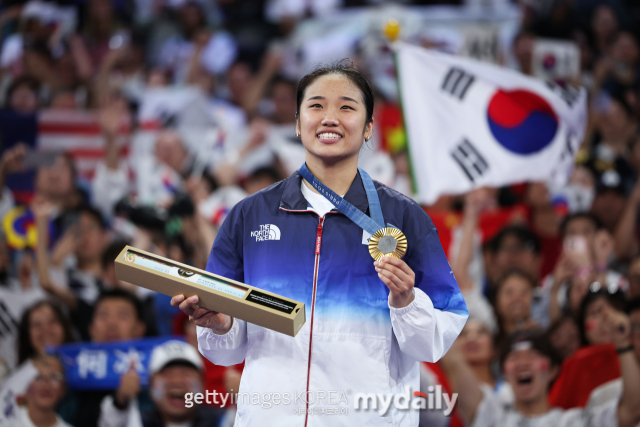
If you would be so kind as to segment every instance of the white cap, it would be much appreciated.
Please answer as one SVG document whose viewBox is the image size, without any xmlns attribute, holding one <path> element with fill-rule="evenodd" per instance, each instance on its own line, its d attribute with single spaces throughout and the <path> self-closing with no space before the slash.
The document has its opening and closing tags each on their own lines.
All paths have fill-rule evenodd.
<svg viewBox="0 0 640 427">
<path fill-rule="evenodd" d="M 152 375 L 160 371 L 171 362 L 179 361 L 183 361 L 191 364 L 199 370 L 203 370 L 203 364 L 202 359 L 198 351 L 192 346 L 186 342 L 175 340 L 170 340 L 154 348 L 152 352 L 149 367 L 149 374 Z"/>
</svg>

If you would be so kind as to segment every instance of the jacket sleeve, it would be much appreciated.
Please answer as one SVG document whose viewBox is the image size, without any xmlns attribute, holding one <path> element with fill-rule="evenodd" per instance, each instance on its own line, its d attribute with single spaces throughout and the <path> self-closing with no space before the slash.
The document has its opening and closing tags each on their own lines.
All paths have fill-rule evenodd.
<svg viewBox="0 0 640 427">
<path fill-rule="evenodd" d="M 198 348 L 201 354 L 213 363 L 217 365 L 226 366 L 231 366 L 241 363 L 245 359 L 247 348 L 247 325 L 245 321 L 234 318 L 230 331 L 223 335 L 218 335 L 207 328 L 197 327 Z"/>
<path fill-rule="evenodd" d="M 400 348 L 402 352 L 418 361 L 435 362 L 444 356 L 461 331 L 468 317 L 468 311 L 464 299 L 455 279 L 438 237 L 437 230 L 427 215 L 420 208 L 420 212 L 413 212 L 412 216 L 423 215 L 427 219 L 418 227 L 406 226 L 407 230 L 412 236 L 421 235 L 420 231 L 424 230 L 422 239 L 412 241 L 407 234 L 409 246 L 405 261 L 415 274 L 414 301 L 404 308 L 395 308 L 390 306 L 392 327 Z"/>
<path fill-rule="evenodd" d="M 210 254 L 206 270 L 212 273 L 237 281 L 244 282 L 243 244 L 241 203 L 234 207 L 224 221 L 216 238 Z M 200 353 L 214 364 L 225 366 L 229 366 L 241 363 L 245 359 L 247 347 L 247 326 L 245 321 L 234 318 L 232 326 L 229 332 L 223 335 L 218 335 L 209 329 L 197 327 L 198 346 Z"/>
</svg>

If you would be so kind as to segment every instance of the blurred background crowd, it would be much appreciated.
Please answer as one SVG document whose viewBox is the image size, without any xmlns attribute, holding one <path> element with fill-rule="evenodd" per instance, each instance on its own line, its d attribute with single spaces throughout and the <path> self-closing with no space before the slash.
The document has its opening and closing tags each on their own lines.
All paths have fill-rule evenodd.
<svg viewBox="0 0 640 427">
<path fill-rule="evenodd" d="M 126 408 L 137 405 L 143 426 L 181 425 L 202 426 L 233 425 L 233 405 L 215 403 L 185 408 L 184 393 L 200 390 L 237 391 L 243 366 L 217 367 L 195 353 L 195 327 L 163 296 L 116 280 L 113 261 L 126 244 L 204 269 L 216 234 L 228 211 L 241 199 L 291 175 L 304 161 L 304 148 L 295 136 L 296 82 L 313 65 L 348 57 L 369 76 L 376 90 L 375 135 L 362 149 L 360 164 L 376 179 L 412 197 L 406 141 L 389 44 L 381 32 L 385 20 L 395 16 L 402 24 L 404 41 L 501 65 L 537 77 L 536 43 L 542 38 L 570 43 L 578 52 L 578 73 L 566 80 L 589 90 L 589 123 L 569 183 L 560 189 L 539 181 L 498 188 L 481 188 L 464 195 L 444 195 L 425 209 L 433 220 L 470 311 L 470 321 L 445 362 L 422 366 L 425 384 L 440 384 L 456 392 L 451 366 L 467 365 L 475 377 L 506 399 L 515 398 L 500 370 L 500 349 L 515 331 L 538 330 L 560 370 L 548 397 L 552 405 L 567 408 L 586 406 L 593 390 L 620 377 L 612 319 L 627 315 L 638 361 L 640 352 L 640 3 L 635 0 L 259 0 L 1 0 L 0 17 L 0 383 L 10 377 L 27 360 L 39 371 L 17 408 L 24 426 L 124 426 L 131 421 Z M 179 334 L 185 341 L 152 353 L 148 384 L 142 382 L 136 366 L 122 370 L 117 389 L 78 390 L 67 386 L 61 361 L 47 355 L 46 347 L 82 342 L 97 344 Z M 464 425 L 464 413 L 450 418 L 422 422 Z"/>
</svg>

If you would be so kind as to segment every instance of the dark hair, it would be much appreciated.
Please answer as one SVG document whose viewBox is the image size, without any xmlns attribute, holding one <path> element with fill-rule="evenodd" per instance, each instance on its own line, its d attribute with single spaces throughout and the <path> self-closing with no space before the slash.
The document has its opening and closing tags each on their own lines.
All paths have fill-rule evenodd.
<svg viewBox="0 0 640 427">
<path fill-rule="evenodd" d="M 541 250 L 541 246 L 538 239 L 527 227 L 520 225 L 508 225 L 500 230 L 496 236 L 492 240 L 490 247 L 494 253 L 498 251 L 504 239 L 509 236 L 513 236 L 519 240 L 524 245 L 529 247 L 535 254 L 540 254 Z"/>
<path fill-rule="evenodd" d="M 579 327 L 576 318 L 572 315 L 568 313 L 565 313 L 551 324 L 545 332 L 547 338 L 551 343 L 551 338 L 553 334 L 557 332 L 562 326 L 568 322 L 573 323 L 579 331 Z M 556 348 L 556 349 L 561 357 L 560 351 Z"/>
<path fill-rule="evenodd" d="M 504 284 L 508 279 L 514 276 L 519 277 L 525 279 L 531 287 L 532 289 L 536 288 L 538 284 L 535 278 L 522 269 L 515 268 L 511 268 L 501 275 L 497 281 L 495 285 L 496 294 L 498 291 Z"/>
<path fill-rule="evenodd" d="M 635 298 L 627 301 L 626 307 L 625 308 L 625 312 L 630 315 L 633 311 L 640 310 L 640 296 Z"/>
<path fill-rule="evenodd" d="M 97 209 L 92 206 L 86 204 L 78 207 L 78 213 L 82 214 L 86 214 L 93 218 L 99 225 L 102 230 L 106 229 L 106 224 L 103 216 L 101 212 Z"/>
<path fill-rule="evenodd" d="M 255 170 L 247 179 L 247 181 L 257 180 L 265 178 L 270 179 L 274 182 L 277 182 L 283 179 L 281 175 L 276 168 L 272 167 L 262 167 Z"/>
<path fill-rule="evenodd" d="M 348 60 L 343 60 L 333 64 L 318 68 L 302 77 L 298 84 L 296 98 L 297 103 L 296 116 L 298 119 L 304 94 L 307 88 L 318 78 L 326 75 L 335 74 L 341 74 L 347 78 L 360 90 L 366 110 L 366 118 L 365 123 L 367 124 L 371 122 L 373 118 L 374 102 L 374 97 L 372 88 L 366 76 L 354 66 L 352 61 Z"/>
<path fill-rule="evenodd" d="M 5 108 L 11 108 L 10 104 L 13 93 L 19 88 L 23 86 L 26 86 L 37 95 L 40 89 L 40 82 L 33 77 L 29 76 L 21 76 L 14 80 L 11 84 L 7 90 L 5 101 Z"/>
<path fill-rule="evenodd" d="M 28 308 L 23 314 L 18 329 L 18 365 L 29 359 L 37 355 L 36 351 L 31 341 L 29 332 L 30 326 L 30 318 L 32 313 L 40 308 L 47 306 L 51 308 L 57 321 L 62 325 L 64 333 L 64 343 L 69 343 L 75 341 L 72 331 L 71 322 L 59 306 L 47 300 L 41 300 Z"/>
<path fill-rule="evenodd" d="M 601 298 L 604 298 L 610 306 L 619 311 L 624 311 L 626 303 L 623 291 L 617 290 L 611 293 L 605 288 L 599 288 L 594 293 L 592 284 L 589 289 L 589 292 L 584 297 L 581 302 L 577 317 L 578 327 L 580 332 L 581 344 L 584 345 L 590 345 L 586 337 L 585 322 L 587 309 L 596 301 Z"/>
<path fill-rule="evenodd" d="M 296 81 L 286 77 L 286 76 L 281 75 L 277 75 L 272 79 L 271 84 L 272 91 L 276 85 L 283 85 L 287 86 L 293 90 L 295 91 L 297 87 L 297 85 Z"/>
<path fill-rule="evenodd" d="M 114 262 L 116 258 L 128 243 L 124 240 L 117 239 L 111 242 L 104 251 L 102 255 L 102 266 L 104 270 L 105 268 Z"/>
<path fill-rule="evenodd" d="M 144 310 L 143 305 L 139 298 L 132 293 L 126 290 L 117 288 L 115 289 L 107 290 L 102 292 L 97 299 L 94 306 L 93 312 L 95 313 L 102 302 L 109 299 L 122 299 L 130 303 L 134 308 L 136 312 L 136 316 L 139 321 L 145 322 Z"/>
<path fill-rule="evenodd" d="M 560 366 L 562 362 L 562 358 L 551 344 L 547 336 L 543 330 L 533 329 L 529 329 L 516 332 L 508 337 L 504 342 L 501 348 L 499 363 L 502 370 L 506 359 L 510 353 L 514 350 L 514 346 L 520 343 L 528 342 L 531 344 L 531 348 L 546 357 L 550 359 L 551 366 Z"/>
<path fill-rule="evenodd" d="M 564 238 L 566 234 L 566 229 L 569 223 L 570 222 L 576 219 L 585 219 L 593 223 L 596 230 L 603 228 L 602 223 L 599 218 L 590 212 L 575 212 L 577 213 L 572 213 L 566 216 L 562 221 L 560 225 L 560 235 Z"/>
</svg>

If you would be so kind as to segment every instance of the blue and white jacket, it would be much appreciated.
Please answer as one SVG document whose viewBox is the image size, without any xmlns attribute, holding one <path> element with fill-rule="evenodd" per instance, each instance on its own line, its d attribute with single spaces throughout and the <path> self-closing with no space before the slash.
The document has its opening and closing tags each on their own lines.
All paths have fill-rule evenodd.
<svg viewBox="0 0 640 427">
<path fill-rule="evenodd" d="M 419 391 L 419 361 L 435 362 L 445 354 L 461 331 L 468 316 L 467 308 L 440 243 L 437 231 L 428 215 L 414 201 L 375 181 L 385 221 L 403 231 L 408 241 L 408 251 L 403 259 L 415 273 L 415 300 L 405 308 L 395 309 L 388 304 L 389 289 L 377 276 L 362 229 L 335 209 L 321 218 L 310 208 L 301 191 L 301 175 L 297 172 L 290 177 L 243 200 L 232 209 L 219 231 L 208 261 L 208 271 L 305 303 L 307 321 L 295 338 L 236 319 L 227 335 L 216 335 L 209 329 L 198 327 L 199 351 L 213 363 L 226 366 L 246 362 L 240 385 L 236 427 L 285 426 L 418 426 L 418 413 L 393 407 L 382 416 L 379 410 L 353 409 L 359 393 L 393 394 Z M 359 173 L 343 199 L 368 215 L 368 201 Z"/>
</svg>

